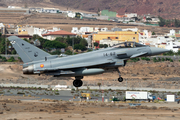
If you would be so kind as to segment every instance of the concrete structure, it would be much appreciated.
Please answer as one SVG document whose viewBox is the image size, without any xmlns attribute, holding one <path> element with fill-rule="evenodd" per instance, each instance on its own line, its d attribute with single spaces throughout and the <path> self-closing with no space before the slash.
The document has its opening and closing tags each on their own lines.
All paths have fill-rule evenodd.
<svg viewBox="0 0 180 120">
<path fill-rule="evenodd" d="M 168 42 L 175 42 L 176 38 L 175 40 L 176 35 L 177 37 L 179 36 L 175 34 L 175 30 L 170 30 L 170 33 L 165 35 L 152 35 L 152 32 L 147 30 L 143 30 L 143 32 L 140 32 L 139 37 L 139 41 L 141 44 L 145 44 L 156 45 L 154 46 L 159 47 L 159 45 L 163 48 L 165 48 L 165 45 L 164 44 Z M 174 46 L 170 47 L 173 48 L 173 47 Z M 177 50 L 172 50 L 175 51 Z"/>
<path fill-rule="evenodd" d="M 175 95 L 167 95 L 167 102 L 175 102 Z"/>
<path fill-rule="evenodd" d="M 168 36 L 175 36 L 176 31 L 172 29 L 172 30 L 169 31 L 171 32 L 166 35 Z"/>
<path fill-rule="evenodd" d="M 156 23 L 160 21 L 159 18 L 155 17 L 150 18 L 153 20 L 150 22 L 156 22 Z"/>
<path fill-rule="evenodd" d="M 28 9 L 23 9 L 9 8 L 0 8 L 0 13 L 16 13 L 29 14 L 30 12 L 30 10 Z"/>
<path fill-rule="evenodd" d="M 79 32 L 78 27 L 72 27 L 71 33 L 78 34 Z"/>
<path fill-rule="evenodd" d="M 23 28 L 19 27 L 20 28 L 16 28 L 18 29 L 18 33 L 19 35 L 23 35 L 28 34 L 27 28 Z M 30 28 L 29 27 L 29 29 L 30 29 Z"/>
<path fill-rule="evenodd" d="M 107 44 L 109 46 L 107 47 L 113 46 L 119 43 L 120 43 L 120 41 L 116 41 L 110 40 L 106 39 L 108 40 L 100 40 L 99 44 Z"/>
<path fill-rule="evenodd" d="M 122 31 L 122 28 L 113 28 L 110 30 L 115 31 Z"/>
<path fill-rule="evenodd" d="M 46 30 L 44 29 L 38 28 L 34 28 L 34 31 L 33 35 L 37 35 L 42 37 L 42 33 Z"/>
<path fill-rule="evenodd" d="M 172 50 L 174 52 L 178 52 L 178 51 L 180 48 L 180 42 L 174 42 L 170 41 L 172 42 L 167 42 L 165 48 L 165 49 Z M 159 45 L 159 47 L 160 47 L 160 46 Z M 161 48 L 162 48 L 162 47 L 161 46 Z"/>
<path fill-rule="evenodd" d="M 125 13 L 125 16 L 129 17 L 127 18 L 137 17 L 137 13 Z"/>
<path fill-rule="evenodd" d="M 50 88 L 55 86 L 46 85 L 42 85 L 32 84 L 2 84 L 1 82 L 0 86 L 3 87 L 22 87 L 27 88 L 25 87 L 29 88 L 27 87 L 32 87 L 35 88 L 33 87 L 40 88 L 38 87 L 45 88 Z"/>
<path fill-rule="evenodd" d="M 94 31 L 93 27 L 81 27 L 78 31 L 78 28 L 77 27 L 73 27 L 71 31 L 71 33 L 82 35 L 83 35 L 87 32 L 94 32 Z"/>
<path fill-rule="evenodd" d="M 61 31 L 50 32 L 46 34 L 41 35 L 43 36 L 43 38 L 50 40 L 54 40 L 58 37 L 68 37 L 66 36 L 74 37 L 77 35 L 66 31 L 60 30 Z"/>
<path fill-rule="evenodd" d="M 122 29 L 122 31 L 129 31 L 138 32 L 139 31 L 138 28 L 125 28 L 127 29 Z"/>
<path fill-rule="evenodd" d="M 20 35 L 27 35 L 28 34 L 32 36 L 35 35 L 41 36 L 42 38 L 42 34 L 46 34 L 50 32 L 53 32 L 58 31 L 61 29 L 59 28 L 53 27 L 53 29 L 45 30 L 47 29 L 41 28 L 37 28 L 32 26 L 26 25 L 27 26 L 18 25 L 18 27 L 15 31 Z"/>
<path fill-rule="evenodd" d="M 81 15 L 84 17 L 93 17 L 98 16 L 98 14 L 94 14 L 84 13 L 81 12 Z"/>
<path fill-rule="evenodd" d="M 68 13 L 67 16 L 73 18 L 76 16 L 76 13 Z"/>
<path fill-rule="evenodd" d="M 133 21 L 134 23 L 135 19 L 136 18 L 132 18 L 125 17 L 121 18 L 118 18 L 118 21 L 121 22 L 126 22 Z"/>
<path fill-rule="evenodd" d="M 57 85 L 51 89 L 54 90 L 72 90 L 67 88 L 69 87 L 66 85 Z"/>
<path fill-rule="evenodd" d="M 35 8 L 36 10 L 36 12 L 43 13 L 59 13 L 63 11 L 58 10 L 60 9 L 52 8 Z"/>
<path fill-rule="evenodd" d="M 9 9 L 21 9 L 21 7 L 13 6 L 8 6 Z"/>
<path fill-rule="evenodd" d="M 96 19 L 101 20 L 108 20 L 110 18 L 108 16 L 104 16 L 100 15 L 102 16 L 96 16 Z"/>
</svg>

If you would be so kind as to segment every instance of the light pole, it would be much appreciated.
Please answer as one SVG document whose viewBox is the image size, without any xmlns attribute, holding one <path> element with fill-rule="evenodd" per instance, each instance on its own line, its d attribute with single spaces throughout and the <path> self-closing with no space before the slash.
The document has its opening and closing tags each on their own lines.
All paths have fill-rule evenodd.
<svg viewBox="0 0 180 120">
<path fill-rule="evenodd" d="M 7 59 L 7 45 L 6 32 L 6 27 L 4 27 L 4 31 L 5 39 L 5 55 Z"/>
<path fill-rule="evenodd" d="M 74 54 L 74 36 L 72 41 L 73 51 L 73 56 Z"/>
</svg>

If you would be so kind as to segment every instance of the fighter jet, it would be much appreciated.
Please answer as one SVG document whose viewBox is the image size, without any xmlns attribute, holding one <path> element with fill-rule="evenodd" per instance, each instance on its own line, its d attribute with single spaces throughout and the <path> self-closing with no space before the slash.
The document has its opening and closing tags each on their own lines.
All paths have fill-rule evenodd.
<svg viewBox="0 0 180 120">
<path fill-rule="evenodd" d="M 119 70 L 118 67 L 125 66 L 128 59 L 145 56 L 152 56 L 160 54 L 166 52 L 170 51 L 165 49 L 159 48 L 151 47 L 141 44 L 134 42 L 124 42 L 120 43 L 108 48 L 103 49 L 85 53 L 63 57 L 58 57 L 58 55 L 51 55 L 48 53 L 23 40 L 15 36 L 10 36 L 12 37 L 8 37 L 8 39 L 19 55 L 24 63 L 23 66 L 23 73 L 26 74 L 40 74 L 51 75 L 55 77 L 75 77 L 75 81 L 74 79 L 73 84 L 75 87 L 81 87 L 83 84 L 82 80 L 84 76 L 94 75 L 99 74 L 101 74 L 108 70 L 116 70 L 119 74 L 118 82 L 123 82 L 123 78 L 122 78 Z"/>
</svg>

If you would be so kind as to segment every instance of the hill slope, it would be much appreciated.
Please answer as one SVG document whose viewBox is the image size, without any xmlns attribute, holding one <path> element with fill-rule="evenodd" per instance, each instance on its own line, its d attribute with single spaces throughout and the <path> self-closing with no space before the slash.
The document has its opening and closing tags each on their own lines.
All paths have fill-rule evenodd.
<svg viewBox="0 0 180 120">
<path fill-rule="evenodd" d="M 180 12 L 180 1 L 178 0 L 89 0 L 91 1 L 83 0 L 0 0 L 0 6 L 11 5 L 17 5 L 22 6 L 26 4 L 29 6 L 46 6 L 50 7 L 54 6 L 58 7 L 63 7 L 66 9 L 76 9 L 89 11 L 93 12 L 97 12 L 99 10 L 107 9 L 109 10 L 118 12 L 120 14 L 136 12 L 139 14 L 147 14 L 149 13 L 162 16 L 162 17 L 171 18 L 179 18 Z"/>
</svg>

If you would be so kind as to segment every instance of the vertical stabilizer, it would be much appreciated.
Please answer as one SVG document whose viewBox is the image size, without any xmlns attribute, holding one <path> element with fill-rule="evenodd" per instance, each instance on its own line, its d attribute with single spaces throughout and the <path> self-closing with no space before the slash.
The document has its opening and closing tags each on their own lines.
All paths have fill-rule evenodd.
<svg viewBox="0 0 180 120">
<path fill-rule="evenodd" d="M 16 51 L 21 58 L 24 63 L 35 61 L 41 60 L 46 57 L 49 56 L 50 56 L 50 54 L 44 51 L 29 43 L 16 36 L 10 36 L 12 37 L 8 37 L 8 39 L 13 46 Z"/>
</svg>

